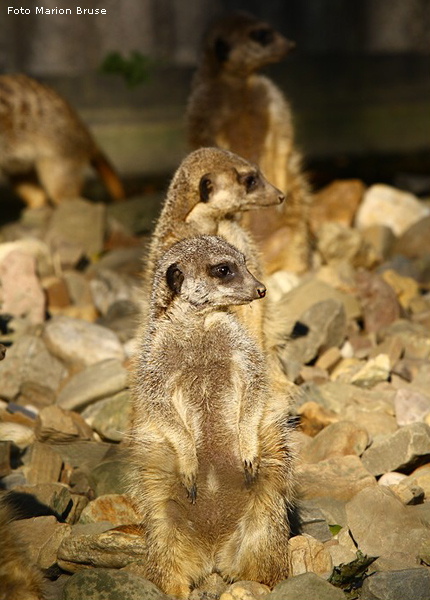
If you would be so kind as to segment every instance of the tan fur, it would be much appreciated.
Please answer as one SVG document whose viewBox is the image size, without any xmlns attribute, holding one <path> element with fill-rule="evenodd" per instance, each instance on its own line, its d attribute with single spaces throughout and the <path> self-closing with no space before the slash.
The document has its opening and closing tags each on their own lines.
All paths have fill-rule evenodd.
<svg viewBox="0 0 430 600">
<path fill-rule="evenodd" d="M 15 517 L 13 511 L 3 499 L 0 503 L 0 537 L 1 541 L 0 562 L 0 600 L 43 600 L 42 587 L 43 577 L 37 568 L 30 563 L 26 554 L 25 544 L 23 540 L 17 539 L 16 534 L 10 524 Z"/>
<path fill-rule="evenodd" d="M 0 75 L 0 168 L 9 178 L 16 191 L 31 208 L 45 205 L 49 200 L 56 204 L 64 200 L 79 196 L 82 190 L 84 169 L 90 164 L 98 171 L 114 200 L 124 199 L 124 193 L 121 182 L 108 161 L 96 144 L 87 128 L 69 104 L 54 90 L 24 75 Z"/>
<path fill-rule="evenodd" d="M 132 387 L 133 417 L 129 440 L 131 454 L 130 491 L 142 519 L 142 534 L 147 541 L 146 576 L 173 597 L 184 598 L 210 573 L 217 572 L 227 581 L 246 579 L 272 585 L 287 576 L 287 544 L 289 536 L 287 508 L 293 497 L 293 460 L 285 399 L 270 393 L 265 355 L 228 307 L 248 303 L 262 295 L 262 286 L 246 268 L 244 255 L 220 238 L 209 235 L 184 240 L 174 245 L 159 261 L 153 284 L 149 328 L 136 357 Z M 234 275 L 229 282 L 213 274 L 214 266 L 227 264 Z"/>
<path fill-rule="evenodd" d="M 205 39 L 202 58 L 194 79 L 187 112 L 189 141 L 192 148 L 216 146 L 230 150 L 259 165 L 265 177 L 274 185 L 288 195 L 288 202 L 282 207 L 273 207 L 263 213 L 249 213 L 243 221 L 248 224 L 256 238 L 261 243 L 268 271 L 272 272 L 281 268 L 301 272 L 309 267 L 310 256 L 308 226 L 309 186 L 301 170 L 300 157 L 294 145 L 294 133 L 290 108 L 280 89 L 269 79 L 256 72 L 266 65 L 281 60 L 294 45 L 266 24 L 245 13 L 234 13 L 219 20 L 210 28 Z M 278 237 L 283 239 L 283 245 L 276 244 L 276 254 L 270 239 L 275 230 L 280 230 Z"/>
</svg>

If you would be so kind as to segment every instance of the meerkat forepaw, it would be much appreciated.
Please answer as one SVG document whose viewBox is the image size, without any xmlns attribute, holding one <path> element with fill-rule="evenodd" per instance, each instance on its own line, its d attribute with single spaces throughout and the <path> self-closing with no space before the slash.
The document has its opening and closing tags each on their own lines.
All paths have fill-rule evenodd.
<svg viewBox="0 0 430 600">
<path fill-rule="evenodd" d="M 252 460 L 246 459 L 243 461 L 245 477 L 245 481 L 247 485 L 252 484 L 255 480 L 257 476 L 259 467 L 259 459 L 256 455 Z"/>
<path fill-rule="evenodd" d="M 188 497 L 192 505 L 196 503 L 197 493 L 197 485 L 195 479 L 195 477 L 189 477 L 183 476 L 183 484 L 185 488 Z"/>
</svg>

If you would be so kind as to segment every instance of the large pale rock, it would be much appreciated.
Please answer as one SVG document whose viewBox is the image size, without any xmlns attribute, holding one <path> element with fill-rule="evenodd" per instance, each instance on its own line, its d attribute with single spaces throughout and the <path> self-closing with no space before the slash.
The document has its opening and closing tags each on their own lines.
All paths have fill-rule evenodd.
<svg viewBox="0 0 430 600">
<path fill-rule="evenodd" d="M 288 554 L 289 574 L 293 576 L 308 572 L 313 572 L 322 576 L 328 577 L 332 570 L 333 566 L 330 554 L 321 541 L 317 540 L 309 535 L 305 534 L 290 538 L 288 545 Z"/>
<path fill-rule="evenodd" d="M 51 352 L 65 362 L 81 367 L 92 365 L 108 359 L 124 360 L 124 352 L 121 344 L 116 334 L 110 330 L 99 325 L 64 316 L 57 316 L 50 320 L 45 327 L 44 340 Z"/>
<path fill-rule="evenodd" d="M 303 451 L 301 455 L 304 460 L 309 463 L 315 463 L 335 456 L 356 455 L 361 456 L 369 442 L 369 437 L 367 431 L 362 427 L 352 422 L 346 421 L 340 421 L 329 425 L 316 435 Z"/>
<path fill-rule="evenodd" d="M 168 600 L 168 597 L 151 582 L 131 573 L 120 571 L 114 569 L 96 568 L 79 572 L 72 576 L 65 585 L 63 593 L 62 600 L 82 600 L 86 598 L 94 600 Z"/>
<path fill-rule="evenodd" d="M 0 244 L 0 263 L 2 263 L 5 258 L 10 252 L 15 251 L 28 255 L 34 258 L 36 262 L 36 271 L 39 277 L 49 276 L 53 274 L 53 263 L 50 251 L 46 243 L 35 237 L 27 237 L 11 242 L 7 242 Z"/>
<path fill-rule="evenodd" d="M 237 581 L 229 586 L 220 596 L 220 600 L 257 600 L 266 597 L 270 592 L 270 588 L 263 584 L 252 581 Z M 202 594 L 199 599 L 203 600 L 206 598 L 210 598 L 210 592 L 206 596 L 204 593 L 205 586 L 202 586 Z M 194 600 L 194 592 L 190 595 L 190 600 Z"/>
<path fill-rule="evenodd" d="M 66 375 L 66 370 L 60 361 L 50 354 L 41 338 L 33 335 L 22 335 L 7 352 L 7 359 L 0 362 L 0 397 L 10 400 L 16 398 L 24 384 L 37 384 L 55 392 Z"/>
<path fill-rule="evenodd" d="M 115 359 L 107 359 L 88 367 L 81 371 L 69 380 L 61 390 L 57 399 L 57 404 L 61 407 L 68 410 L 81 410 L 89 404 L 103 398 L 109 397 L 125 389 L 127 384 L 128 376 L 127 370 L 123 367 L 121 362 Z"/>
<path fill-rule="evenodd" d="M 390 227 L 397 237 L 402 235 L 408 228 L 421 219 L 430 214 L 429 208 L 417 199 L 414 195 L 383 184 L 377 184 L 370 187 L 366 192 L 360 207 L 357 212 L 355 223 L 360 230 L 375 225 L 384 225 Z"/>
<path fill-rule="evenodd" d="M 374 573 L 372 576 L 365 579 L 362 587 L 360 596 L 361 600 L 428 600 L 430 596 L 430 570 L 427 568 L 417 568 L 415 569 L 404 569 L 397 571 Z"/>
<path fill-rule="evenodd" d="M 109 494 L 100 496 L 88 504 L 83 510 L 80 516 L 79 522 L 84 524 L 88 523 L 108 521 L 114 526 L 133 524 L 137 524 L 142 520 L 134 509 L 130 499 L 125 494 Z"/>
<path fill-rule="evenodd" d="M 390 375 L 390 361 L 388 355 L 384 354 L 380 354 L 377 356 L 369 360 L 356 372 L 351 376 L 351 383 L 359 386 L 368 388 L 374 386 L 378 383 L 385 381 L 387 381 Z"/>
<path fill-rule="evenodd" d="M 430 427 L 424 423 L 415 423 L 403 427 L 388 437 L 378 440 L 363 453 L 362 462 L 365 468 L 371 473 L 376 476 L 380 475 L 389 471 L 406 470 L 410 472 L 414 467 L 423 462 L 430 457 Z"/>
<path fill-rule="evenodd" d="M 266 596 L 266 600 L 346 600 L 346 597 L 342 590 L 332 585 L 314 573 L 308 572 L 286 580 L 281 582 L 273 589 L 272 593 Z"/>
<path fill-rule="evenodd" d="M 344 501 L 350 500 L 353 496 L 366 487 L 372 487 L 376 485 L 376 480 L 369 471 L 365 468 L 360 460 L 357 456 L 350 455 L 330 458 L 315 464 L 301 464 L 297 470 L 298 486 L 298 492 L 299 496 L 306 499 L 310 499 L 320 497 L 329 497 Z"/>
<path fill-rule="evenodd" d="M 130 396 L 128 391 L 124 391 L 89 406 L 82 414 L 85 419 L 92 427 L 97 432 L 105 439 L 112 441 L 118 442 L 122 440 L 129 426 L 131 414 L 131 409 Z"/>
<path fill-rule="evenodd" d="M 395 554 L 405 555 L 419 564 L 421 559 L 428 560 L 430 553 L 430 529 L 396 497 L 390 489 L 385 486 L 374 486 L 363 490 L 354 497 L 346 506 L 349 527 L 352 535 L 360 550 L 369 556 L 386 557 Z"/>
<path fill-rule="evenodd" d="M 17 317 L 25 317 L 30 323 L 35 324 L 43 322 L 45 317 L 45 297 L 36 274 L 36 263 L 33 257 L 18 250 L 11 250 L 3 260 L 0 260 L 0 312 Z"/>
</svg>

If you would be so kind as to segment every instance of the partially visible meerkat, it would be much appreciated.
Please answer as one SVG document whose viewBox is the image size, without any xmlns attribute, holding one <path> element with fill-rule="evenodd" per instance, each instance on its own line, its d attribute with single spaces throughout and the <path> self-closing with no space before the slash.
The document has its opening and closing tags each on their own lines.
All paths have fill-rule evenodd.
<svg viewBox="0 0 430 600">
<path fill-rule="evenodd" d="M 43 206 L 49 201 L 57 204 L 64 200 L 79 196 L 83 186 L 84 169 L 90 164 L 97 170 L 113 199 L 118 200 L 124 199 L 124 191 L 121 183 L 113 168 L 92 137 L 88 129 L 65 99 L 48 86 L 22 74 L 0 75 L 0 170 L 7 176 L 18 195 L 32 208 Z"/>
<path fill-rule="evenodd" d="M 145 576 L 173 597 L 184 598 L 212 572 L 218 572 L 226 581 L 255 580 L 271 586 L 287 576 L 287 546 L 289 535 L 287 508 L 293 501 L 293 450 L 284 399 L 270 393 L 265 355 L 237 318 L 227 308 L 248 303 L 265 296 L 265 288 L 248 270 L 242 253 L 217 236 L 201 236 L 186 239 L 173 245 L 158 262 L 152 288 L 149 328 L 136 356 L 132 384 L 132 423 L 128 438 L 131 457 L 129 479 L 131 496 L 139 513 L 147 550 L 142 562 L 146 567 Z"/>
<path fill-rule="evenodd" d="M 11 526 L 12 522 L 16 516 L 13 510 L 3 497 L 0 503 L 0 534 L 1 542 L 0 565 L 0 600 L 43 600 L 43 578 L 41 572 L 29 560 L 27 555 L 24 541 L 18 538 L 15 532 Z"/>
<path fill-rule="evenodd" d="M 246 255 L 250 269 L 258 277 L 262 277 L 261 259 L 256 245 L 251 235 L 241 226 L 240 220 L 244 212 L 280 204 L 284 199 L 284 195 L 267 181 L 256 166 L 244 159 L 228 151 L 217 148 L 202 148 L 193 152 L 186 157 L 177 170 L 170 185 L 164 205 L 152 236 L 144 280 L 144 287 L 148 296 L 156 264 L 162 255 L 172 244 L 185 238 L 201 234 L 220 235 Z M 242 320 L 257 338 L 261 347 L 265 347 L 264 320 L 264 310 L 265 302 L 256 307 L 241 307 L 239 310 Z"/>
<path fill-rule="evenodd" d="M 301 158 L 295 147 L 291 110 L 281 90 L 268 78 L 257 73 L 263 66 L 280 61 L 295 45 L 267 24 L 246 13 L 233 13 L 216 21 L 206 34 L 201 60 L 194 78 L 187 111 L 187 125 L 190 147 L 217 146 L 234 152 L 258 165 L 266 178 L 288 196 L 289 202 L 282 207 L 273 207 L 263 213 L 253 213 L 246 216 L 245 221 L 261 245 L 269 273 L 281 268 L 300 272 L 305 271 L 310 266 L 310 252 L 308 222 L 309 186 L 301 168 Z"/>
</svg>

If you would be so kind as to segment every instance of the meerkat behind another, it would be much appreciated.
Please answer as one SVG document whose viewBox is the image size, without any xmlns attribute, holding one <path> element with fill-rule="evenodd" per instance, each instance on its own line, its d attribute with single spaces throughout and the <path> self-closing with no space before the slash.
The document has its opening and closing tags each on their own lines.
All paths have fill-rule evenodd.
<svg viewBox="0 0 430 600">
<path fill-rule="evenodd" d="M 287 508 L 293 499 L 293 450 L 284 399 L 270 393 L 265 355 L 237 318 L 227 308 L 250 303 L 264 296 L 266 288 L 248 271 L 243 254 L 219 237 L 202 236 L 177 242 L 160 259 L 154 277 L 148 330 L 135 359 L 132 389 L 133 419 L 128 437 L 131 454 L 130 491 L 136 507 L 142 518 L 142 534 L 146 541 L 147 550 L 142 562 L 146 567 L 145 576 L 174 597 L 187 598 L 191 590 L 214 571 L 228 581 L 247 579 L 273 585 L 287 576 L 287 546 L 289 535 Z"/>
<path fill-rule="evenodd" d="M 282 92 L 270 79 L 257 73 L 262 67 L 281 60 L 294 45 L 267 24 L 245 13 L 234 13 L 216 21 L 206 34 L 201 61 L 195 75 L 189 100 L 187 114 L 189 142 L 192 148 L 215 146 L 232 151 L 258 165 L 266 178 L 288 196 L 289 202 L 282 207 L 273 207 L 263 213 L 250 213 L 245 218 L 257 240 L 261 243 L 268 270 L 272 272 L 280 268 L 301 272 L 309 268 L 310 254 L 308 223 L 309 186 L 302 172 L 300 157 L 295 147 L 291 110 Z M 275 236 L 277 243 L 271 240 L 272 233 L 280 231 Z"/>
<path fill-rule="evenodd" d="M 113 199 L 118 200 L 124 199 L 124 190 L 117 175 L 86 127 L 69 104 L 56 92 L 48 86 L 40 83 L 24 75 L 0 75 L 0 170 L 6 174 L 16 191 L 31 208 L 45 205 L 49 200 L 56 204 L 64 200 L 79 196 L 82 190 L 84 169 L 90 164 L 97 170 Z"/>
</svg>

